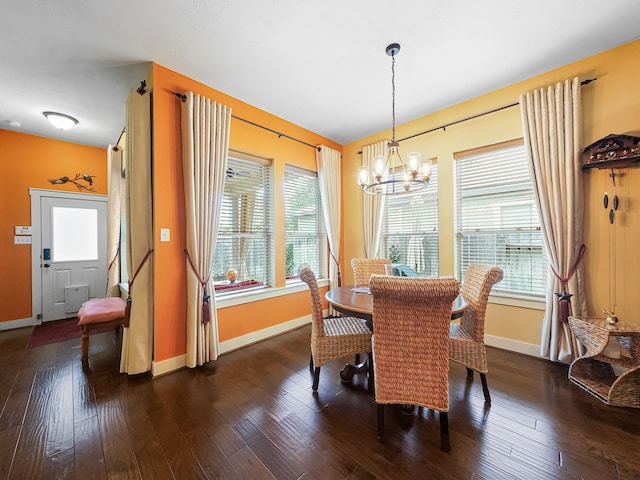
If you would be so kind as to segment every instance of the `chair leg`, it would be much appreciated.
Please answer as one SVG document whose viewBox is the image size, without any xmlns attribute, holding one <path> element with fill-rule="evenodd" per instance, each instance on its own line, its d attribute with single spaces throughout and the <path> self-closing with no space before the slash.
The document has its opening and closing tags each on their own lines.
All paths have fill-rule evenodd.
<svg viewBox="0 0 640 480">
<path fill-rule="evenodd" d="M 382 404 L 377 404 L 377 440 L 382 442 L 383 441 L 384 419 L 384 405 Z"/>
<path fill-rule="evenodd" d="M 487 385 L 486 376 L 484 373 L 480 373 L 480 376 L 482 384 L 483 391 L 486 403 L 491 403 L 491 399 L 488 387 Z"/>
<path fill-rule="evenodd" d="M 314 377 L 312 389 L 315 393 L 318 389 L 319 380 L 320 372 L 320 367 L 315 367 L 314 373 Z"/>
<path fill-rule="evenodd" d="M 311 352 L 310 357 L 309 367 L 311 372 L 313 372 L 314 368 L 313 355 Z"/>
<path fill-rule="evenodd" d="M 81 350 L 82 354 L 81 359 L 83 365 L 87 365 L 88 363 L 88 359 L 89 337 L 89 332 L 87 327 L 83 326 L 81 329 L 82 333 L 82 345 Z"/>
<path fill-rule="evenodd" d="M 375 393 L 374 379 L 375 379 L 374 375 L 374 371 L 373 356 L 372 352 L 368 352 L 368 390 L 371 392 Z"/>
<path fill-rule="evenodd" d="M 450 442 L 448 428 L 448 412 L 439 412 L 440 425 L 441 443 L 441 449 L 446 452 L 450 451 Z"/>
<path fill-rule="evenodd" d="M 474 373 L 473 369 L 466 367 L 467 372 L 467 376 L 471 378 L 473 378 L 474 374 Z"/>
</svg>

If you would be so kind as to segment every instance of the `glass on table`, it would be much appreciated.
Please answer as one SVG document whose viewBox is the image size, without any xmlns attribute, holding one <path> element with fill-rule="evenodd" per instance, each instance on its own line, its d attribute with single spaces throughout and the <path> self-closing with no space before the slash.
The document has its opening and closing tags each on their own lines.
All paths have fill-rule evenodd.
<svg viewBox="0 0 640 480">
<path fill-rule="evenodd" d="M 384 265 L 385 271 L 385 275 L 393 276 L 393 265 L 391 264 L 386 264 Z"/>
</svg>

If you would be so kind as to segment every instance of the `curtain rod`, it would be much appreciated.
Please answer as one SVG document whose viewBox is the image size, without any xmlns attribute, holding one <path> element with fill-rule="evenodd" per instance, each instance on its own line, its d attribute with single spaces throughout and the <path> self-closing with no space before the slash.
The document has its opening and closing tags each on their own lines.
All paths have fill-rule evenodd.
<svg viewBox="0 0 640 480">
<path fill-rule="evenodd" d="M 458 120 L 449 123 L 424 131 L 396 140 L 400 142 L 442 129 L 446 130 L 447 127 L 461 123 L 493 113 L 519 105 L 519 102 L 510 104 L 487 111 Z M 581 81 L 581 85 L 586 85 L 598 79 L 596 78 L 592 78 Z M 362 154 L 362 151 L 358 151 L 357 154 Z"/>
<path fill-rule="evenodd" d="M 232 114 L 231 117 L 254 126 L 268 131 L 275 134 L 279 137 L 284 137 L 297 142 L 313 148 L 318 151 L 321 151 L 320 147 L 313 145 L 298 139 L 259 124 L 241 117 L 236 116 Z M 186 95 L 176 92 L 170 92 L 174 95 L 182 100 L 183 102 L 186 101 Z"/>
<path fill-rule="evenodd" d="M 122 130 L 115 144 L 112 148 L 113 151 L 118 151 L 119 149 L 118 145 L 124 134 L 126 130 L 126 125 Z"/>
</svg>

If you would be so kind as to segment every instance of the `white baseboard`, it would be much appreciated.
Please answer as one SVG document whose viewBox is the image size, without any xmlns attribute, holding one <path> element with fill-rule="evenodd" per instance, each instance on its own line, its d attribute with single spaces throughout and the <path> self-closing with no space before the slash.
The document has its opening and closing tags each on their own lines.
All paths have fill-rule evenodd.
<svg viewBox="0 0 640 480">
<path fill-rule="evenodd" d="M 169 359 L 158 362 L 152 362 L 152 366 L 151 373 L 153 377 L 166 374 L 186 367 L 186 353 Z"/>
<path fill-rule="evenodd" d="M 32 318 L 25 318 L 23 319 L 13 320 L 2 322 L 0 322 L 0 331 L 1 331 L 38 325 L 42 323 Z"/>
<path fill-rule="evenodd" d="M 522 342 L 506 338 L 489 335 L 485 335 L 485 343 L 486 345 L 527 355 L 542 358 L 540 354 L 540 347 L 539 345 Z"/>
<path fill-rule="evenodd" d="M 306 316 L 295 319 L 270 327 L 222 342 L 219 345 L 219 354 L 221 355 L 266 339 L 295 329 L 307 324 L 311 322 L 311 315 Z"/>
<path fill-rule="evenodd" d="M 221 355 L 250 345 L 277 335 L 282 334 L 308 324 L 311 320 L 311 315 L 302 317 L 222 342 L 219 345 L 219 355 Z M 539 345 L 517 341 L 506 338 L 488 335 L 485 335 L 485 341 L 486 345 L 540 358 L 540 349 Z M 152 376 L 154 377 L 172 372 L 186 367 L 186 355 L 181 355 L 165 360 L 152 363 Z"/>
<path fill-rule="evenodd" d="M 229 352 L 295 329 L 307 324 L 311 322 L 311 315 L 289 321 L 258 331 L 219 343 L 219 355 Z M 152 362 L 152 368 L 151 372 L 153 377 L 166 374 L 186 367 L 186 354 L 158 362 Z"/>
</svg>

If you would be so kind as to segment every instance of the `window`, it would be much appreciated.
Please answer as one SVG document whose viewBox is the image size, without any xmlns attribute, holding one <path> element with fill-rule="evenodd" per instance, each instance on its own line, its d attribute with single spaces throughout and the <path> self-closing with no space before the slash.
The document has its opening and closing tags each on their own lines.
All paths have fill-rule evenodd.
<svg viewBox="0 0 640 480">
<path fill-rule="evenodd" d="M 212 274 L 216 292 L 220 293 L 250 288 L 270 286 L 272 283 L 270 278 L 272 253 L 271 241 L 272 237 L 271 224 L 271 166 L 269 162 L 256 159 L 238 158 L 234 156 L 228 158 L 217 242 L 212 263 Z M 226 275 L 234 270 L 238 273 Z"/>
<path fill-rule="evenodd" d="M 93 208 L 78 208 L 53 206 L 51 223 L 52 233 L 53 261 L 58 262 L 87 261 L 95 261 L 99 259 L 98 224 L 98 210 Z M 82 224 L 82 228 L 77 227 Z"/>
<path fill-rule="evenodd" d="M 120 273 L 120 283 L 128 284 L 129 278 L 127 266 L 128 252 L 128 234 L 126 224 L 126 182 L 126 170 L 124 167 L 124 163 L 121 163 L 120 192 L 120 224 L 119 251 Z M 111 262 L 112 258 L 107 260 Z M 124 162 L 124 157 L 121 161 Z"/>
<path fill-rule="evenodd" d="M 506 143 L 483 149 L 456 155 L 457 229 L 457 270 L 462 277 L 470 263 L 493 264 L 504 270 L 504 279 L 494 287 L 494 291 L 531 295 L 544 295 L 546 280 L 547 262 L 529 169 L 526 149 L 521 141 Z"/>
<path fill-rule="evenodd" d="M 327 248 L 322 209 L 317 174 L 288 165 L 285 166 L 285 210 L 286 220 L 285 243 L 286 273 L 287 279 L 296 278 L 298 266 L 302 263 L 308 263 L 317 276 L 326 276 L 326 254 Z"/>
<path fill-rule="evenodd" d="M 387 196 L 385 205 L 381 243 L 382 256 L 391 259 L 392 263 L 400 265 L 394 267 L 394 274 L 403 275 L 420 275 L 433 277 L 438 276 L 438 185 L 438 173 L 437 164 L 433 161 L 432 168 L 432 176 L 426 188 L 413 193 L 399 195 Z"/>
</svg>

